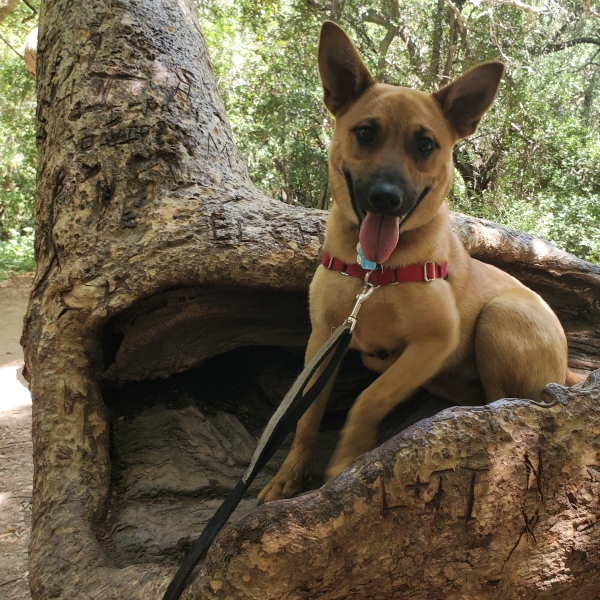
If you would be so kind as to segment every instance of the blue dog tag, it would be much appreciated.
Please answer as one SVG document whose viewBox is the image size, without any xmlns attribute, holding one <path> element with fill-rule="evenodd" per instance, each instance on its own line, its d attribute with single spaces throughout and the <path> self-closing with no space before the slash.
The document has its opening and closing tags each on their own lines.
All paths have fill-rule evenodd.
<svg viewBox="0 0 600 600">
<path fill-rule="evenodd" d="M 363 269 L 370 271 L 377 269 L 377 263 L 367 260 L 364 255 L 361 247 L 359 244 L 357 248 L 358 254 L 357 261 Z"/>
</svg>

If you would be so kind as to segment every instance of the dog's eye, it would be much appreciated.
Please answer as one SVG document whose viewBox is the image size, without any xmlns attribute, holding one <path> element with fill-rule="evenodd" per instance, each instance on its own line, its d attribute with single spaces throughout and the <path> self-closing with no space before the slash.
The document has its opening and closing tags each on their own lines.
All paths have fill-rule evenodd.
<svg viewBox="0 0 600 600">
<path fill-rule="evenodd" d="M 423 154 L 428 154 L 432 152 L 435 146 L 435 142 L 431 138 L 427 137 L 421 137 L 418 142 L 417 147 L 419 151 Z"/>
<path fill-rule="evenodd" d="M 374 141 L 375 135 L 375 131 L 373 127 L 369 126 L 361 126 L 356 129 L 355 133 L 357 140 L 360 144 L 366 145 L 370 144 Z"/>
</svg>

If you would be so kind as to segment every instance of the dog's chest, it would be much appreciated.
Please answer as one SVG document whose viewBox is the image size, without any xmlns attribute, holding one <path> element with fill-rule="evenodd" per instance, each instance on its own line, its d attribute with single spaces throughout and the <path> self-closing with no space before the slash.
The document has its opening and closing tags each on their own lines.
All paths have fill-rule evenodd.
<svg viewBox="0 0 600 600">
<path fill-rule="evenodd" d="M 380 286 L 362 305 L 357 316 L 357 322 L 350 347 L 372 356 L 382 358 L 384 353 L 395 354 L 402 351 L 410 342 L 425 337 L 438 337 L 448 335 L 453 331 L 448 323 L 457 319 L 456 308 L 448 282 L 440 279 L 429 283 L 414 283 Z M 311 291 L 311 312 L 313 323 L 322 323 L 329 331 L 341 325 L 351 313 L 356 301 L 356 295 L 363 290 L 364 284 L 355 278 L 339 276 L 339 274 L 318 270 Z"/>
<path fill-rule="evenodd" d="M 351 348 L 358 350 L 367 354 L 382 357 L 393 353 L 405 347 L 406 329 L 403 325 L 403 320 L 397 305 L 378 302 L 361 308 L 351 344 Z"/>
<path fill-rule="evenodd" d="M 350 347 L 365 353 L 375 355 L 390 354 L 404 347 L 407 328 L 401 306 L 398 302 L 388 302 L 381 290 L 376 290 L 378 297 L 373 296 L 363 303 L 357 316 L 357 323 Z M 333 328 L 343 323 L 353 308 L 355 295 L 349 293 L 342 301 L 329 306 L 327 310 L 327 320 Z"/>
</svg>

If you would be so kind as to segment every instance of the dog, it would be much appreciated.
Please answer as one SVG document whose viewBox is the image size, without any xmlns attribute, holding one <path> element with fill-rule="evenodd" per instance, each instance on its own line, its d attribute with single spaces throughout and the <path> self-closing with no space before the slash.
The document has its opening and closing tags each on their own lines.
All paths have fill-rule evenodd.
<svg viewBox="0 0 600 600">
<path fill-rule="evenodd" d="M 339 474 L 357 457 L 373 447 L 379 422 L 398 404 L 422 387 L 457 404 L 478 405 L 509 397 L 539 400 L 543 387 L 550 382 L 573 384 L 578 378 L 567 369 L 567 340 L 558 318 L 542 298 L 505 272 L 470 257 L 450 226 L 449 211 L 445 199 L 451 189 L 453 173 L 452 148 L 456 142 L 473 134 L 495 97 L 505 68 L 501 62 L 488 62 L 475 67 L 449 85 L 431 94 L 376 82 L 345 32 L 333 22 L 324 22 L 319 40 L 318 63 L 326 108 L 335 116 L 335 128 L 329 152 L 329 176 L 333 202 L 326 226 L 324 258 L 311 283 L 309 297 L 312 330 L 306 353 L 307 363 L 337 327 L 345 321 L 366 281 L 380 284 L 360 310 L 350 348 L 360 351 L 365 367 L 382 374 L 360 394 L 350 411 L 326 474 L 329 479 Z M 303 480 L 333 383 L 333 378 L 298 424 L 292 447 L 280 470 L 259 495 L 259 503 L 289 497 L 302 491 Z"/>
</svg>

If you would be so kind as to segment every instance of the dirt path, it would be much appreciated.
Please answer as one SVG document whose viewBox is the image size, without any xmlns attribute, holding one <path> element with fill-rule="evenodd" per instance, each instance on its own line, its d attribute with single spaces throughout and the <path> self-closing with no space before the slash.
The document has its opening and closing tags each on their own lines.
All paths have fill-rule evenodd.
<svg viewBox="0 0 600 600">
<path fill-rule="evenodd" d="M 0 283 L 0 597 L 4 600 L 29 600 L 27 552 L 29 539 L 33 466 L 31 454 L 31 402 L 26 383 L 22 376 L 23 356 L 19 342 L 23 318 L 27 304 L 28 292 L 32 280 L 31 276 L 22 276 Z"/>
</svg>

